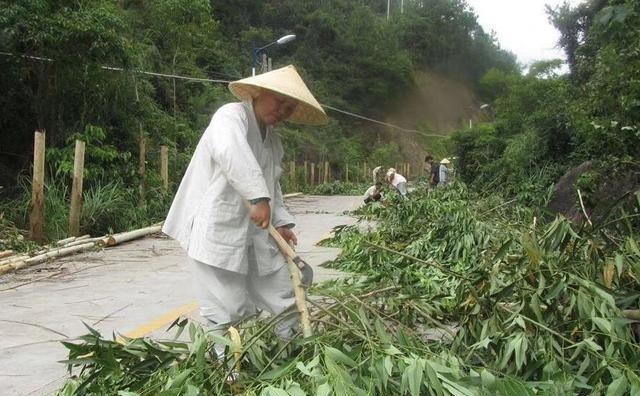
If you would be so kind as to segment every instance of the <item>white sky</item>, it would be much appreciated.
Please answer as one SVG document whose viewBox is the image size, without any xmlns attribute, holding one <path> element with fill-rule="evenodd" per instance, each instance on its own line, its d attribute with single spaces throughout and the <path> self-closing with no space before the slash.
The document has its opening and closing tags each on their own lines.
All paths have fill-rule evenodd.
<svg viewBox="0 0 640 396">
<path fill-rule="evenodd" d="M 501 47 L 516 54 L 518 61 L 525 66 L 536 60 L 561 58 L 566 59 L 563 51 L 555 46 L 560 36 L 548 20 L 545 4 L 552 6 L 561 5 L 565 0 L 466 0 L 478 16 L 478 21 L 487 33 L 494 31 Z M 583 0 L 567 0 L 570 4 L 574 6 L 583 2 Z"/>
</svg>

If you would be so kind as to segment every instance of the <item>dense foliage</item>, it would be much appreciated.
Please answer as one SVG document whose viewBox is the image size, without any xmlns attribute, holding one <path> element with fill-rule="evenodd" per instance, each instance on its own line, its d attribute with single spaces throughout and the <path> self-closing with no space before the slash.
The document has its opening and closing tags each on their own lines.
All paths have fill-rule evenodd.
<svg viewBox="0 0 640 396">
<path fill-rule="evenodd" d="M 603 205 L 640 185 L 637 175 L 640 168 L 639 150 L 640 144 L 640 31 L 637 27 L 640 22 L 640 4 L 636 1 L 611 0 L 607 1 L 588 1 L 574 8 L 567 5 L 550 10 L 550 19 L 562 35 L 561 44 L 567 53 L 570 69 L 570 74 L 558 74 L 560 62 L 540 62 L 531 66 L 527 75 L 512 74 L 493 69 L 482 78 L 482 92 L 492 102 L 484 117 L 488 122 L 473 129 L 459 132 L 454 136 L 460 171 L 465 180 L 485 189 L 501 190 L 510 195 L 520 195 L 524 202 L 539 204 L 546 195 L 544 190 L 568 169 L 588 160 L 594 161 L 591 190 L 598 190 L 608 180 L 609 194 L 604 194 L 595 205 Z"/>
<path fill-rule="evenodd" d="M 362 233 L 357 226 L 341 229 L 332 242 L 344 248 L 334 267 L 359 273 L 354 277 L 327 283 L 314 290 L 311 305 L 315 336 L 310 339 L 279 340 L 271 334 L 272 325 L 290 313 L 266 320 L 240 324 L 243 342 L 239 350 L 228 340 L 191 326 L 190 342 L 166 343 L 134 339 L 121 344 L 100 338 L 95 332 L 82 338 L 82 344 L 68 344 L 71 367 L 83 367 L 80 377 L 69 382 L 60 394 L 83 394 L 121 391 L 124 395 L 177 394 L 321 395 L 422 394 L 445 395 L 492 395 L 635 394 L 640 391 L 637 323 L 640 304 L 640 265 L 639 234 L 629 226 L 630 216 L 616 206 L 605 220 L 590 227 L 574 228 L 564 217 L 545 222 L 533 210 L 472 192 L 460 184 L 445 188 L 414 193 L 410 200 L 369 205 L 361 210 L 362 217 L 377 221 L 373 232 Z M 229 357 L 227 364 L 209 358 L 214 344 L 226 345 L 241 353 L 240 379 L 232 388 L 223 382 L 237 358 Z M 640 196 L 634 196 L 635 205 L 640 208 Z"/>
</svg>

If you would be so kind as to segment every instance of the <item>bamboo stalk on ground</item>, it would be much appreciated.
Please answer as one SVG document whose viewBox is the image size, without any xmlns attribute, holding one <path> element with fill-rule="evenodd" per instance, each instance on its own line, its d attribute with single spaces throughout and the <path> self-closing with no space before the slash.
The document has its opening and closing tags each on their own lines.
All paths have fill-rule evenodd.
<svg viewBox="0 0 640 396">
<path fill-rule="evenodd" d="M 98 244 L 106 246 L 112 246 L 135 239 L 161 231 L 161 225 L 153 226 L 131 231 L 116 234 L 105 237 L 98 240 Z"/>
<path fill-rule="evenodd" d="M 88 250 L 95 247 L 95 243 L 91 242 L 87 242 L 87 243 L 79 245 L 50 251 L 27 259 L 15 261 L 11 263 L 0 266 L 0 275 L 26 267 L 27 267 L 44 262 L 49 259 L 66 256 L 71 254 Z"/>
<path fill-rule="evenodd" d="M 66 238 L 56 242 L 54 246 L 35 252 L 33 256 L 25 254 L 20 254 L 7 257 L 0 261 L 0 275 L 23 268 L 42 263 L 49 259 L 62 257 L 77 253 L 86 251 L 99 246 L 112 246 L 155 233 L 160 232 L 163 223 L 158 223 L 153 226 L 108 236 L 104 236 L 91 238 L 89 234 L 78 237 Z M 60 246 L 61 241 L 65 244 Z"/>
<path fill-rule="evenodd" d="M 65 244 L 74 241 L 77 237 L 75 236 L 71 236 L 73 237 L 70 237 L 57 241 L 56 244 L 57 245 L 61 246 Z"/>
<path fill-rule="evenodd" d="M 2 260 L 0 260 L 0 267 L 7 264 L 18 261 L 26 259 L 28 259 L 30 256 L 26 254 L 17 254 L 19 255 L 14 255 L 6 258 Z"/>
<path fill-rule="evenodd" d="M 1 252 L 0 253 L 0 259 L 8 257 L 14 254 L 13 250 L 6 250 Z"/>
</svg>

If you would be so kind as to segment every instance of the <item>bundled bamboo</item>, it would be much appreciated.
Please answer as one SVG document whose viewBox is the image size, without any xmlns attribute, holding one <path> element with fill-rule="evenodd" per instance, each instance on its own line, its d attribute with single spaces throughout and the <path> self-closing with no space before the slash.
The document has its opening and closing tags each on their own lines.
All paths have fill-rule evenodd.
<svg viewBox="0 0 640 396">
<path fill-rule="evenodd" d="M 15 254 L 7 256 L 0 260 L 0 275 L 47 261 L 48 260 L 86 251 L 98 246 L 114 246 L 118 244 L 139 238 L 161 231 L 162 222 L 149 227 L 108 236 L 104 236 L 91 238 L 89 234 L 78 237 L 70 237 L 57 241 L 53 245 L 29 255 L 25 254 Z"/>
</svg>

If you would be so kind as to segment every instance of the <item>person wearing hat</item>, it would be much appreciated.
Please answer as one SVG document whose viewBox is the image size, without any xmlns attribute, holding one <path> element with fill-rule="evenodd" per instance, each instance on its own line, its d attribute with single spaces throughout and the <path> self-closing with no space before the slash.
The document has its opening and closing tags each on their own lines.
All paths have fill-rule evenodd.
<svg viewBox="0 0 640 396">
<path fill-rule="evenodd" d="M 450 161 L 446 158 L 444 158 L 444 159 L 440 161 L 439 173 L 438 186 L 444 186 L 450 183 L 450 176 L 449 178 L 450 173 L 448 167 L 450 163 Z"/>
<path fill-rule="evenodd" d="M 404 199 L 408 198 L 407 197 L 406 178 L 398 173 L 394 168 L 389 168 L 386 174 L 387 180 L 398 192 L 400 196 Z"/>
<path fill-rule="evenodd" d="M 230 83 L 229 89 L 241 102 L 225 104 L 216 111 L 198 143 L 164 223 L 163 232 L 178 241 L 187 253 L 201 314 L 216 332 L 224 332 L 230 324 L 254 314 L 259 307 L 276 315 L 294 304 L 293 290 L 285 260 L 266 229 L 271 222 L 286 240 L 296 244 L 296 237 L 293 232 L 294 220 L 284 206 L 279 180 L 282 172 L 283 145 L 272 127 L 283 121 L 313 125 L 326 124 L 329 119 L 292 65 L 270 72 Z M 299 318 L 295 317 L 282 322 L 275 330 L 283 338 L 290 337 Z"/>
</svg>

